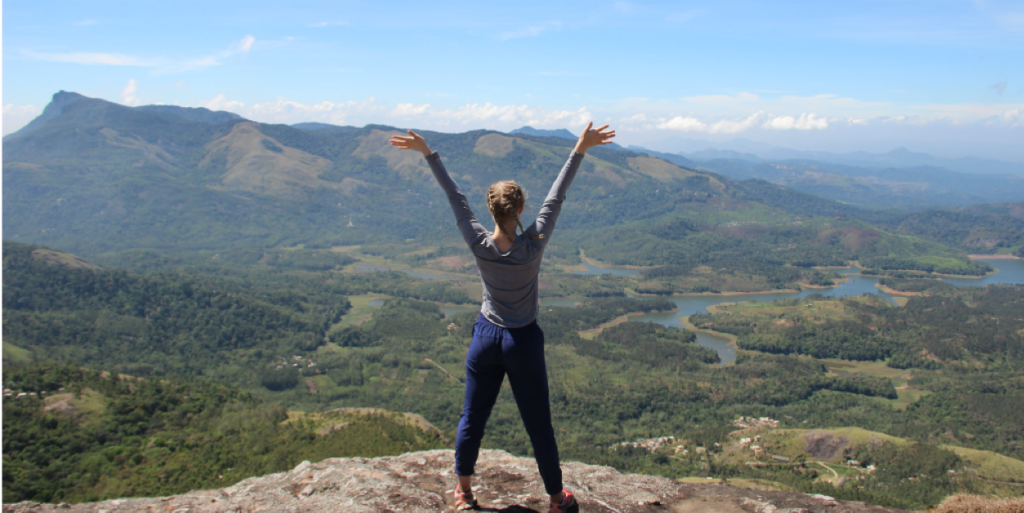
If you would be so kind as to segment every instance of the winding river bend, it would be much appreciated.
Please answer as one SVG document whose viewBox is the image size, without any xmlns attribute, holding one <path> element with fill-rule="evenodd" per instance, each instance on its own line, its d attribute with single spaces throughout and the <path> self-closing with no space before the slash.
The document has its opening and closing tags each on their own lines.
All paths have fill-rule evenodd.
<svg viewBox="0 0 1024 513">
<path fill-rule="evenodd" d="M 849 280 L 829 289 L 809 289 L 797 293 L 787 292 L 747 294 L 729 296 L 723 295 L 710 295 L 673 296 L 668 298 L 680 308 L 674 312 L 657 312 L 629 318 L 629 322 L 652 322 L 685 329 L 679 319 L 693 314 L 706 313 L 708 307 L 718 304 L 753 301 L 768 302 L 785 298 L 802 298 L 818 293 L 828 297 L 858 296 L 867 293 L 879 295 L 896 304 L 892 296 L 881 291 L 876 286 L 878 278 L 859 275 L 857 269 L 838 270 L 839 275 L 845 275 Z M 978 279 L 960 278 L 943 278 L 944 282 L 958 287 L 997 284 L 1024 284 L 1024 260 L 1008 259 L 980 259 L 1000 271 L 995 274 Z M 697 332 L 697 344 L 717 351 L 722 366 L 736 361 L 736 349 L 727 339 L 703 332 Z M 574 273 L 588 275 L 611 274 L 629 276 L 638 274 L 639 270 L 616 267 L 603 267 L 584 262 L 585 270 Z M 573 306 L 586 298 L 550 298 L 541 300 L 542 306 Z M 442 306 L 442 310 L 447 316 L 475 310 L 476 307 L 467 307 L 462 305 Z M 406 272 L 412 275 L 428 279 L 447 278 L 451 276 Z M 357 266 L 357 273 L 387 269 L 379 266 L 366 266 L 362 269 Z"/>
<path fill-rule="evenodd" d="M 857 268 L 837 271 L 842 275 L 847 275 L 850 280 L 828 289 L 813 289 L 795 293 L 771 293 L 738 295 L 734 296 L 712 295 L 675 296 L 667 298 L 678 306 L 679 310 L 675 312 L 658 312 L 630 318 L 630 322 L 655 322 L 663 325 L 684 328 L 679 319 L 689 315 L 707 312 L 707 308 L 716 304 L 753 301 L 768 302 L 785 298 L 803 298 L 817 293 L 827 297 L 855 296 L 870 293 L 881 296 L 896 304 L 891 295 L 883 293 L 875 286 L 879 278 L 859 275 Z M 1024 260 L 983 259 L 987 263 L 1000 271 L 994 274 L 980 279 L 942 278 L 945 282 L 958 287 L 969 286 L 981 286 L 993 284 L 1024 284 Z M 702 346 L 714 349 L 721 359 L 722 366 L 736 361 L 736 349 L 724 338 L 697 331 L 697 343 Z M 557 300 L 542 300 L 542 305 L 574 305 L 578 299 L 559 299 Z M 631 269 L 608 268 L 608 273 L 630 275 L 639 272 Z M 587 271 L 580 274 L 603 274 L 599 271 L 607 269 L 587 264 Z"/>
</svg>

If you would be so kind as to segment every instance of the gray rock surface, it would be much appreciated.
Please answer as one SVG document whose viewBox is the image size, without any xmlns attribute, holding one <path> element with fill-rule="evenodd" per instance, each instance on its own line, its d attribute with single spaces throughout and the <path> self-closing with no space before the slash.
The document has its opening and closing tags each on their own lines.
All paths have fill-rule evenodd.
<svg viewBox="0 0 1024 513">
<path fill-rule="evenodd" d="M 3 506 L 3 512 L 152 512 L 157 513 L 226 512 L 430 512 L 450 510 L 454 503 L 451 494 L 456 479 L 453 472 L 454 452 L 450 450 L 434 450 L 393 457 L 328 459 L 315 464 L 304 462 L 291 471 L 248 479 L 224 489 L 197 491 L 171 497 L 126 499 L 84 504 L 39 504 L 27 502 Z M 583 512 L 606 513 L 674 512 L 679 513 L 783 513 L 816 512 L 881 513 L 895 510 L 797 493 L 761 491 L 716 484 L 682 484 L 663 477 L 622 474 L 612 468 L 571 462 L 563 463 L 564 483 L 576 493 Z M 549 506 L 533 459 L 515 457 L 503 451 L 482 450 L 473 489 L 484 511 L 501 511 L 510 513 L 545 512 Z"/>
</svg>

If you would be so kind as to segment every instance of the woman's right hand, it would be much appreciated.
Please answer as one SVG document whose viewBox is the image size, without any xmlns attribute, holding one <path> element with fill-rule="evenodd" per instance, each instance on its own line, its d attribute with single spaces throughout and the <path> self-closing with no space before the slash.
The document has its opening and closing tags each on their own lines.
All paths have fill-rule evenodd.
<svg viewBox="0 0 1024 513">
<path fill-rule="evenodd" d="M 600 145 L 612 144 L 611 139 L 615 137 L 615 131 L 608 129 L 609 125 L 602 126 L 596 129 L 592 129 L 593 122 L 590 122 L 586 128 L 581 134 L 574 151 L 583 155 L 589 148 Z"/>
<path fill-rule="evenodd" d="M 411 130 L 407 130 L 409 136 L 393 135 L 389 142 L 392 145 L 404 150 L 416 150 L 421 152 L 425 157 L 430 155 L 432 153 L 424 138 Z"/>
</svg>

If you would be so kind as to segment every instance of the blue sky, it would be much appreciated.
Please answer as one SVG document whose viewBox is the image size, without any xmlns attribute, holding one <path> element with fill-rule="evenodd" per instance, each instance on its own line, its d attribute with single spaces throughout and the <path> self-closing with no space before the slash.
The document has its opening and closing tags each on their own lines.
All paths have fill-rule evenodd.
<svg viewBox="0 0 1024 513">
<path fill-rule="evenodd" d="M 507 130 L 524 125 L 577 130 L 588 120 L 610 123 L 619 130 L 621 142 L 673 152 L 683 139 L 707 140 L 712 145 L 737 138 L 806 150 L 882 152 L 900 146 L 941 155 L 972 155 L 1024 162 L 1024 2 L 999 0 L 957 1 L 928 0 L 805 2 L 482 2 L 409 4 L 388 2 L 155 2 L 36 2 L 8 0 L 3 11 L 3 133 L 11 133 L 39 114 L 54 92 L 62 89 L 130 105 L 160 103 L 228 110 L 261 122 L 292 123 L 310 121 L 357 125 L 377 123 L 455 132 L 481 128 Z"/>
</svg>

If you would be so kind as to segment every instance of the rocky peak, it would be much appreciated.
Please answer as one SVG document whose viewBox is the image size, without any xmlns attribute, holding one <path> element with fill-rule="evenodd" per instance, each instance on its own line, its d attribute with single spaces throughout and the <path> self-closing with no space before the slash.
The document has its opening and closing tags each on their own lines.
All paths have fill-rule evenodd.
<svg viewBox="0 0 1024 513">
<path fill-rule="evenodd" d="M 3 506 L 3 512 L 19 513 L 61 511 L 76 512 L 304 512 L 432 512 L 449 510 L 454 503 L 451 494 L 455 481 L 453 472 L 454 450 L 436 450 L 403 454 L 397 457 L 328 459 L 315 464 L 304 462 L 291 471 L 248 479 L 223 489 L 198 491 L 172 497 L 125 499 L 86 504 L 39 504 L 27 502 Z M 821 512 L 878 513 L 899 511 L 854 502 L 840 501 L 820 495 L 754 490 L 719 484 L 683 484 L 663 477 L 622 474 L 612 468 L 570 462 L 563 464 L 564 484 L 576 493 L 582 510 L 591 513 L 630 513 L 651 512 L 700 513 L 776 513 Z M 534 460 L 513 456 L 503 451 L 481 450 L 474 489 L 483 511 L 501 511 L 510 513 L 547 512 L 548 505 Z"/>
</svg>

